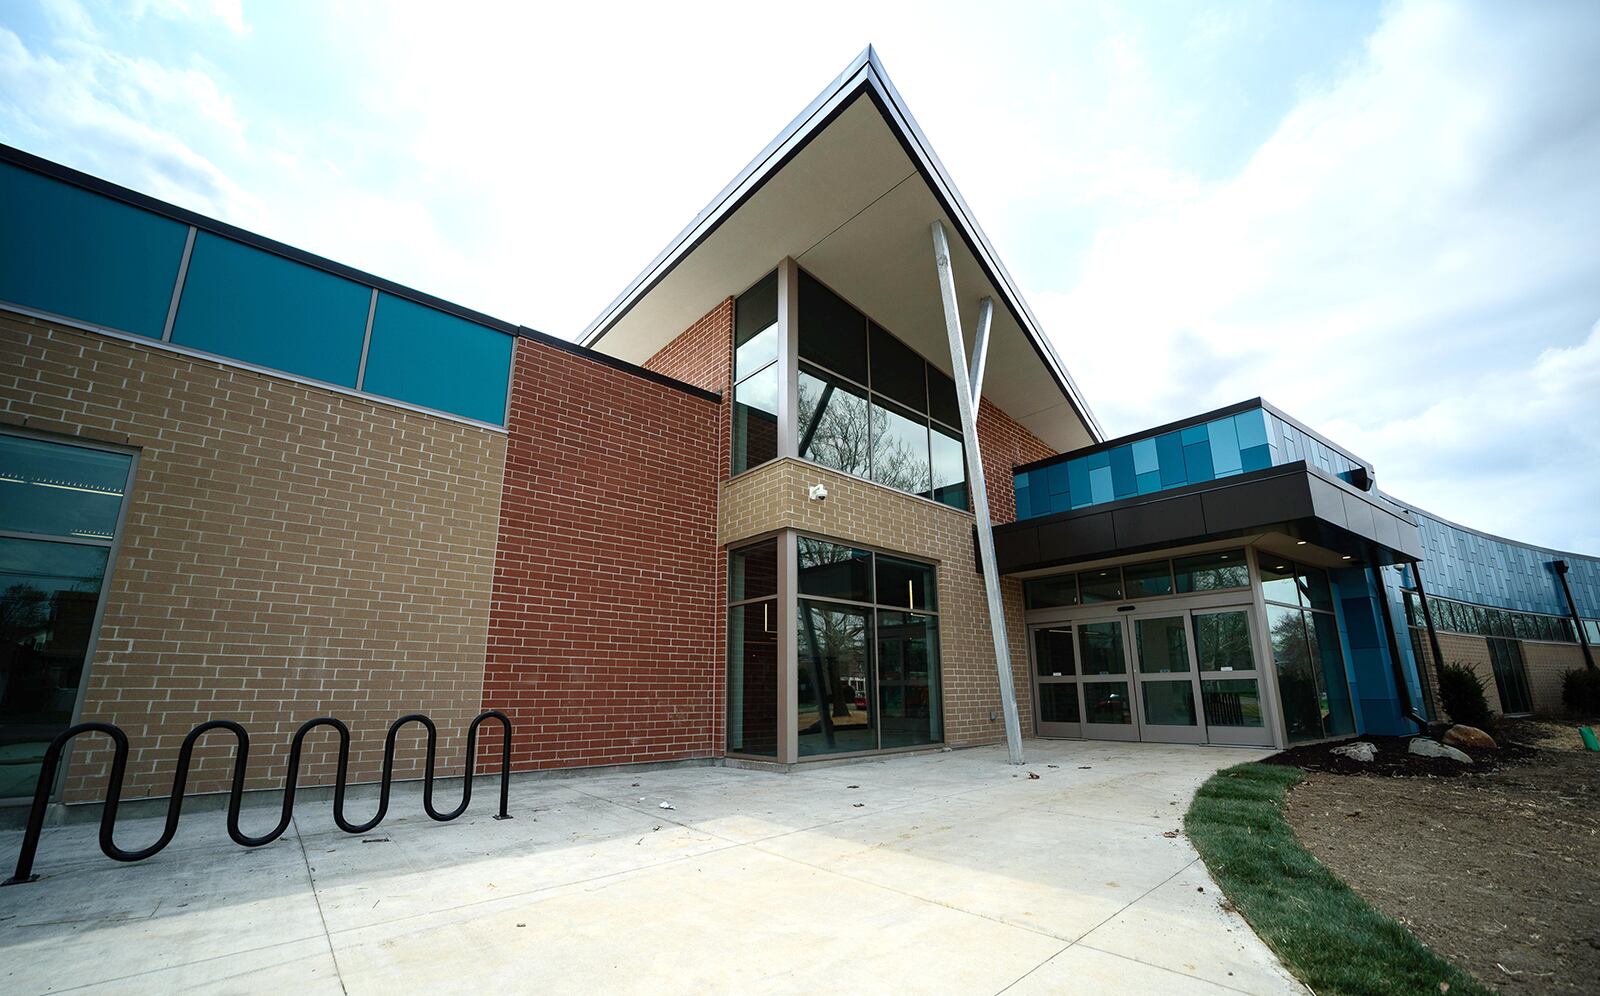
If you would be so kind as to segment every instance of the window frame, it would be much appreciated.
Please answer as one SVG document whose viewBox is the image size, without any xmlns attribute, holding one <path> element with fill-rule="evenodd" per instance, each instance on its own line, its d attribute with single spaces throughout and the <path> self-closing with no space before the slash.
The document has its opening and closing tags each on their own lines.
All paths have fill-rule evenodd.
<svg viewBox="0 0 1600 996">
<path fill-rule="evenodd" d="M 80 437 L 65 437 L 10 425 L 0 425 L 0 437 L 12 436 L 51 444 L 77 447 L 122 455 L 129 458 L 127 475 L 111 538 L 68 536 L 11 530 L 0 527 L 0 538 L 28 540 L 107 549 L 107 559 L 85 649 L 83 667 L 68 723 L 69 727 L 80 723 L 114 576 L 139 471 L 141 453 L 139 449 Z M 72 760 L 72 751 L 66 751 L 58 767 L 55 780 L 49 791 L 49 799 L 59 802 Z M 27 803 L 31 797 L 0 797 L 0 807 Z"/>
</svg>

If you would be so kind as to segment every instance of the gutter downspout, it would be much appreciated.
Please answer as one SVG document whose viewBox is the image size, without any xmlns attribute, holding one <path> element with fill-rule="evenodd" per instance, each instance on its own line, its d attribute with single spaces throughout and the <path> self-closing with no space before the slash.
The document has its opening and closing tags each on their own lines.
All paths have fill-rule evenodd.
<svg viewBox="0 0 1600 996">
<path fill-rule="evenodd" d="M 1591 647 L 1567 579 L 1568 565 L 1565 559 L 1552 561 L 1552 565 L 1559 579 L 1569 607 L 1570 616 L 1576 629 L 1587 667 L 1591 670 L 1597 669 Z"/>
<path fill-rule="evenodd" d="M 1412 699 L 1402 666 L 1398 637 L 1391 611 L 1377 564 L 1368 564 L 1369 579 L 1378 598 L 1388 642 L 1393 673 L 1401 703 L 1403 717 L 1417 724 L 1419 734 L 1428 734 L 1430 727 L 1429 722 L 1419 714 Z"/>
</svg>

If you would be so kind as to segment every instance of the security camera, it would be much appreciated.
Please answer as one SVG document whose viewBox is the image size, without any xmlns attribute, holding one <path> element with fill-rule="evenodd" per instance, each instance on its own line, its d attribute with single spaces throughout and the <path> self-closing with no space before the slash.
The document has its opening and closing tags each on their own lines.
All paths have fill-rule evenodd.
<svg viewBox="0 0 1600 996">
<path fill-rule="evenodd" d="M 808 487 L 808 499 L 814 501 L 824 501 L 828 496 L 828 492 L 824 484 L 815 484 Z"/>
</svg>

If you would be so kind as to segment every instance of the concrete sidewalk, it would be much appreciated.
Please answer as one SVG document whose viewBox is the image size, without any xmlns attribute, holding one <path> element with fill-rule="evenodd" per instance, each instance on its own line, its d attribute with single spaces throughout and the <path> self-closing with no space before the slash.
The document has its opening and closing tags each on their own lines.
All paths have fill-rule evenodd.
<svg viewBox="0 0 1600 996">
<path fill-rule="evenodd" d="M 1047 992 L 1254 993 L 1303 992 L 1238 916 L 1219 906 L 1220 894 L 1179 829 L 1191 793 L 1215 769 L 1262 756 L 1251 750 L 1031 740 L 1023 770 L 1006 765 L 1004 748 L 982 748 L 834 765 L 785 774 L 706 766 L 522 780 L 512 786 L 511 821 L 494 821 L 496 782 L 481 782 L 470 814 L 449 825 L 426 820 L 415 792 L 397 792 L 388 823 L 362 838 L 336 830 L 324 804 L 309 803 L 282 840 L 248 851 L 228 841 L 221 812 L 192 812 L 168 850 L 142 863 L 124 866 L 99 854 L 94 824 L 47 829 L 39 851 L 37 884 L 0 889 L 0 992 L 18 994 L 67 991 L 368 993 L 445 992 Z M 122 847 L 141 846 L 160 834 L 157 821 L 138 819 L 118 828 Z M 0 832 L 0 861 L 8 874 L 22 835 Z M 257 833 L 275 820 L 267 811 L 246 811 L 245 829 Z M 352 803 L 352 819 L 368 814 L 372 803 Z"/>
</svg>

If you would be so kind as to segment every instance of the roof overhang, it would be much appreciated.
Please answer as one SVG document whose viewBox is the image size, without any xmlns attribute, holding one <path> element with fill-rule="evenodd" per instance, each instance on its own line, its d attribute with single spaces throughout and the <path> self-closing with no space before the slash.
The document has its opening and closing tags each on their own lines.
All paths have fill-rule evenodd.
<svg viewBox="0 0 1600 996">
<path fill-rule="evenodd" d="M 1063 364 L 869 47 L 745 168 L 591 324 L 580 340 L 585 345 L 634 363 L 643 363 L 722 299 L 756 282 L 788 256 L 947 372 L 951 371 L 929 226 L 938 219 L 953 233 L 952 262 L 969 351 L 979 302 L 986 295 L 996 300 L 983 395 L 1056 450 L 1076 449 L 1102 439 L 1102 431 Z"/>
<path fill-rule="evenodd" d="M 996 556 L 1002 573 L 1014 573 L 1227 539 L 1279 536 L 1285 550 L 1298 550 L 1300 541 L 1330 555 L 1334 566 L 1347 561 L 1385 565 L 1418 561 L 1423 555 L 1420 533 L 1412 514 L 1372 493 L 1362 491 L 1308 463 L 1296 462 L 1181 488 L 995 527 Z"/>
</svg>

